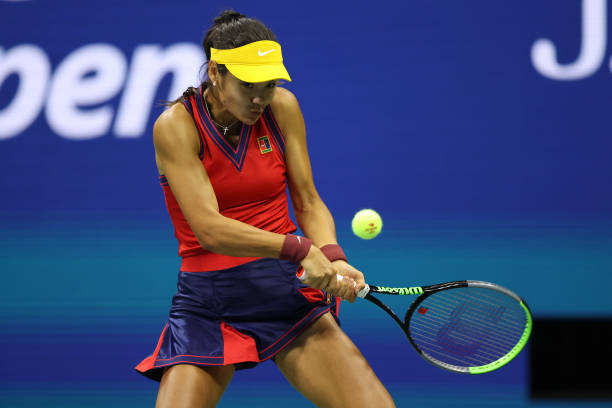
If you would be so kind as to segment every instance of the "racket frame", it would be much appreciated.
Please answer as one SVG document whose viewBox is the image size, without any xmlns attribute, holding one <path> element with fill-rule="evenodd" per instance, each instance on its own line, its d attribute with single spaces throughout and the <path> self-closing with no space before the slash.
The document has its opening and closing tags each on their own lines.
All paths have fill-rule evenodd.
<svg viewBox="0 0 612 408">
<path fill-rule="evenodd" d="M 464 280 L 426 286 L 397 288 L 368 285 L 357 295 L 375 304 L 387 313 L 401 328 L 415 350 L 426 360 L 432 364 L 450 371 L 468 374 L 481 374 L 493 371 L 505 365 L 517 356 L 526 344 L 530 336 L 533 324 L 531 312 L 525 301 L 513 292 L 501 286 L 489 282 L 473 280 Z M 410 318 L 418 306 L 428 297 L 440 291 L 463 287 L 479 287 L 499 291 L 509 296 L 518 302 L 525 312 L 526 318 L 525 328 L 521 336 L 513 348 L 499 359 L 485 365 L 473 367 L 465 367 L 449 364 L 441 361 L 426 353 L 417 346 L 411 335 L 408 324 Z M 403 322 L 391 308 L 375 297 L 373 293 L 393 295 L 419 295 L 412 303 L 406 312 Z"/>
</svg>

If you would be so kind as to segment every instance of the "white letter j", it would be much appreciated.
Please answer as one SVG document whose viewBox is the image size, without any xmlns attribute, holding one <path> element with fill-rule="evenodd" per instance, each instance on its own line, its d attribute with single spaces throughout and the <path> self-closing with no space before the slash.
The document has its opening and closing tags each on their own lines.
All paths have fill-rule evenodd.
<svg viewBox="0 0 612 408">
<path fill-rule="evenodd" d="M 538 39 L 533 45 L 531 52 L 532 63 L 537 71 L 543 76 L 557 80 L 577 80 L 587 77 L 592 74 L 601 66 L 606 46 L 606 0 L 582 0 L 582 34 L 581 49 L 577 59 L 573 63 L 562 65 L 558 63 L 555 45 L 549 39 Z"/>
</svg>

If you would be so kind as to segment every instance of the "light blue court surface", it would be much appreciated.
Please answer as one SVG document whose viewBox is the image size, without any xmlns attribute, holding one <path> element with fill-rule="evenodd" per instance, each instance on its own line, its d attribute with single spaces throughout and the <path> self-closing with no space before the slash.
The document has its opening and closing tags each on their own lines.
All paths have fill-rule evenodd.
<svg viewBox="0 0 612 408">
<path fill-rule="evenodd" d="M 0 346 L 5 352 L 0 364 L 0 407 L 151 407 L 155 398 L 157 384 L 135 373 L 131 368 L 153 350 L 166 317 L 178 269 L 175 243 L 166 220 L 117 222 L 43 222 L 23 227 L 4 223 L 0 233 L 0 254 L 3 284 L 0 300 L 0 324 L 3 329 Z M 348 220 L 337 221 L 340 238 L 352 263 L 363 271 L 370 282 L 392 286 L 429 284 L 464 278 L 498 282 L 526 298 L 535 316 L 612 316 L 612 301 L 605 287 L 612 283 L 612 229 L 609 224 L 556 221 L 407 221 L 386 219 L 383 233 L 373 241 L 362 241 L 346 233 Z M 360 300 L 341 306 L 343 328 L 363 352 L 400 407 L 612 407 L 612 402 L 529 401 L 528 348 L 507 366 L 496 372 L 479 376 L 466 376 L 446 372 L 426 363 L 412 349 L 395 323 L 374 306 Z M 237 373 L 220 407 L 308 407 L 312 406 L 292 389 L 270 361 L 255 369 Z M 409 298 L 385 298 L 400 315 L 407 308 Z"/>
<path fill-rule="evenodd" d="M 56 384 L 52 390 L 47 387 L 25 391 L 17 389 L 3 390 L 0 396 L 0 404 L 4 407 L 35 407 L 44 406 L 50 408 L 79 408 L 84 407 L 97 408 L 108 407 L 125 408 L 154 407 L 156 389 L 152 387 L 130 386 L 114 383 L 99 383 L 97 384 Z M 600 408 L 612 406 L 612 402 L 597 401 L 593 402 L 563 401 L 529 402 L 521 388 L 505 387 L 482 390 L 443 386 L 439 387 L 398 384 L 386 384 L 398 407 L 421 407 L 436 408 L 459 407 L 473 408 L 477 407 L 532 408 Z M 259 383 L 255 382 L 243 383 L 237 376 L 219 404 L 219 408 L 235 408 L 244 407 L 263 408 L 280 407 L 311 408 L 314 406 L 301 397 L 280 379 L 276 381 Z"/>
</svg>

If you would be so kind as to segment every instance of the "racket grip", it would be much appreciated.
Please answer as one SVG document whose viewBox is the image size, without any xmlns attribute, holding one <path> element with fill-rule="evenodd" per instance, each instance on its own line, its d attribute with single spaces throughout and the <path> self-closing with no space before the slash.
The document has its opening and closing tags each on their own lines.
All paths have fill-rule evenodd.
<svg viewBox="0 0 612 408">
<path fill-rule="evenodd" d="M 365 284 L 365 287 L 357 293 L 357 297 L 364 298 L 365 298 L 368 293 L 369 293 L 370 289 L 369 285 L 367 284 Z"/>
<path fill-rule="evenodd" d="M 366 297 L 370 290 L 370 288 L 368 284 L 366 284 L 364 288 L 357 293 L 357 297 L 364 298 Z M 304 268 L 303 272 L 297 277 L 302 281 L 304 281 L 306 277 L 306 270 Z M 337 280 L 342 280 L 344 276 L 338 275 L 337 276 Z"/>
</svg>

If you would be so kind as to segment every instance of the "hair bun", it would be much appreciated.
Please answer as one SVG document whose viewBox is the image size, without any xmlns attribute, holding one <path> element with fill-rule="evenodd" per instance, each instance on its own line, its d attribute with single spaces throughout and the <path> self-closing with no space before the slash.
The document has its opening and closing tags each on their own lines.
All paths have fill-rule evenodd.
<svg viewBox="0 0 612 408">
<path fill-rule="evenodd" d="M 233 10 L 224 10 L 219 16 L 214 19 L 214 24 L 217 25 L 228 23 L 230 23 L 246 17 L 246 16 Z"/>
</svg>

